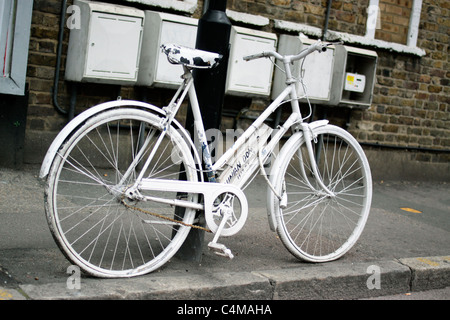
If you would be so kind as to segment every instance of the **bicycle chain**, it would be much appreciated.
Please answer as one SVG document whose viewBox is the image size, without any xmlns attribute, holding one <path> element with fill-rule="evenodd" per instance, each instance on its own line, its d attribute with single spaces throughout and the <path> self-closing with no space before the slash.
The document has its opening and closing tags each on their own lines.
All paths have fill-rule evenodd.
<svg viewBox="0 0 450 320">
<path fill-rule="evenodd" d="M 133 206 L 127 204 L 123 198 L 121 201 L 124 206 L 132 210 L 135 210 L 145 214 L 151 215 L 164 220 L 179 224 L 184 226 L 202 230 L 208 233 L 213 233 L 210 229 L 196 225 L 184 223 L 184 222 L 155 213 L 146 210 Z"/>
</svg>

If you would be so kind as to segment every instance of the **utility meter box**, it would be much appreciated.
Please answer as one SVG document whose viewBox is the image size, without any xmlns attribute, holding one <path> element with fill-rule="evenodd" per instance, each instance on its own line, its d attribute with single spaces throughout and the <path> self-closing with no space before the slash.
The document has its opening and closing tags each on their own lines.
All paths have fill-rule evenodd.
<svg viewBox="0 0 450 320">
<path fill-rule="evenodd" d="M 71 28 L 67 57 L 65 79 L 71 81 L 129 85 L 133 85 L 137 80 L 139 61 L 142 39 L 143 28 L 145 19 L 144 11 L 122 6 L 84 0 L 75 0 L 74 4 L 79 10 L 79 27 Z"/>
<path fill-rule="evenodd" d="M 250 61 L 244 61 L 243 57 L 249 55 L 259 53 L 265 51 L 275 51 L 277 44 L 277 36 L 273 34 L 240 27 L 232 27 L 230 38 L 231 45 L 226 88 L 226 94 L 244 96 L 270 96 L 272 84 L 273 70 L 273 63 L 268 59 L 258 59 Z"/>
<path fill-rule="evenodd" d="M 367 108 L 371 106 L 373 95 L 373 90 L 376 79 L 376 69 L 378 57 L 375 51 L 345 46 L 336 46 L 336 65 L 342 68 L 335 68 L 333 77 L 336 78 L 332 88 L 331 99 L 336 104 L 351 107 Z"/>
<path fill-rule="evenodd" d="M 297 89 L 299 98 L 303 102 L 307 101 L 305 97 L 305 89 L 311 103 L 315 103 L 330 104 L 331 87 L 333 82 L 333 71 L 335 67 L 335 49 L 332 45 L 327 51 L 322 53 L 316 52 L 312 53 L 306 57 L 303 64 L 303 60 L 296 61 L 291 68 L 293 76 L 298 79 L 303 78 L 304 87 L 299 83 Z M 316 40 L 287 35 L 281 35 L 279 41 L 278 53 L 285 55 L 294 55 L 299 53 L 310 45 L 316 42 Z M 285 73 L 281 71 L 285 68 L 279 60 L 277 64 L 281 69 L 277 68 L 275 72 L 274 83 L 272 94 L 274 100 L 283 90 L 286 86 L 286 80 Z"/>
<path fill-rule="evenodd" d="M 293 76 L 299 79 L 302 78 L 306 88 L 306 92 L 311 103 L 335 106 L 366 108 L 371 105 L 375 81 L 377 60 L 377 53 L 373 51 L 340 45 L 328 47 L 326 52 L 315 52 L 307 56 L 304 61 L 295 62 L 292 71 Z M 284 35 L 280 37 L 278 51 L 282 54 L 294 55 L 318 40 Z M 285 87 L 285 74 L 276 69 L 272 98 L 276 97 Z M 303 86 L 299 83 L 298 90 L 300 101 L 304 102 L 308 101 L 304 98 L 305 92 Z"/>
<path fill-rule="evenodd" d="M 182 82 L 183 67 L 180 65 L 174 65 L 169 63 L 166 56 L 161 50 L 160 45 L 170 43 L 186 46 L 195 49 L 196 41 L 198 20 L 191 18 L 165 13 L 149 11 L 145 11 L 146 21 L 144 29 L 143 45 L 141 55 L 137 85 L 170 88 L 177 88 Z"/>
<path fill-rule="evenodd" d="M 363 93 L 365 89 L 365 85 L 366 77 L 367 76 L 358 74 L 348 72 L 345 76 L 345 84 L 344 89 L 345 91 Z"/>
<path fill-rule="evenodd" d="M 303 77 L 305 85 L 304 89 L 301 83 L 298 87 L 299 97 L 305 96 L 305 87 L 306 88 L 306 92 L 311 103 L 318 103 L 329 104 L 332 102 L 331 97 L 331 90 L 334 79 L 333 76 L 333 71 L 340 66 L 335 64 L 335 56 L 336 52 L 334 46 L 329 46 L 326 52 L 314 52 L 306 57 L 304 62 L 299 70 Z M 318 40 L 302 38 L 303 49 L 305 49 Z M 293 73 L 299 77 L 300 73 Z M 306 101 L 306 99 L 302 99 L 302 101 Z"/>
</svg>

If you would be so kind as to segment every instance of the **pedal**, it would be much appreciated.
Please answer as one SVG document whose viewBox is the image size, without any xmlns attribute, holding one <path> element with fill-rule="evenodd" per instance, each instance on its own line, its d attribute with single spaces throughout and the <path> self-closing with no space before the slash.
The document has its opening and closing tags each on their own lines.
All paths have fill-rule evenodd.
<svg viewBox="0 0 450 320">
<path fill-rule="evenodd" d="M 231 250 L 226 247 L 225 245 L 217 243 L 211 242 L 208 245 L 209 249 L 213 251 L 214 251 L 214 253 L 220 256 L 226 257 L 230 259 L 230 260 L 234 258 L 234 256 L 231 251 Z"/>
</svg>

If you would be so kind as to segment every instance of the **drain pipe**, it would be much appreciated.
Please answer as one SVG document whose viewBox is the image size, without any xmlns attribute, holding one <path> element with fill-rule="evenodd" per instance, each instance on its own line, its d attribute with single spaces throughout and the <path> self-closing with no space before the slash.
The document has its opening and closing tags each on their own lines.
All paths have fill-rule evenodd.
<svg viewBox="0 0 450 320">
<path fill-rule="evenodd" d="M 60 68 L 62 53 L 64 34 L 66 11 L 67 0 L 63 0 L 61 4 L 61 19 L 60 23 L 59 32 L 57 52 L 57 56 L 55 70 L 53 89 L 53 104 L 55 108 L 60 114 L 69 116 L 68 117 L 69 122 L 74 116 L 76 100 L 77 86 L 74 82 L 72 85 L 71 92 L 70 106 L 68 111 L 61 108 L 58 102 L 58 87 L 60 76 Z"/>
<path fill-rule="evenodd" d="M 328 0 L 326 15 L 324 28 L 323 30 L 322 39 L 320 40 L 325 41 L 326 39 L 326 35 L 328 31 L 328 26 L 330 14 L 331 8 L 332 0 Z"/>
<path fill-rule="evenodd" d="M 57 59 L 56 63 L 54 80 L 53 91 L 53 102 L 54 106 L 58 112 L 64 115 L 68 115 L 68 112 L 60 107 L 57 100 L 59 79 L 60 67 L 62 51 L 62 47 L 64 34 L 64 30 L 66 10 L 66 6 L 67 0 L 63 0 L 61 6 L 61 15 L 60 13 L 61 19 L 60 23 L 59 34 L 57 52 Z"/>
</svg>

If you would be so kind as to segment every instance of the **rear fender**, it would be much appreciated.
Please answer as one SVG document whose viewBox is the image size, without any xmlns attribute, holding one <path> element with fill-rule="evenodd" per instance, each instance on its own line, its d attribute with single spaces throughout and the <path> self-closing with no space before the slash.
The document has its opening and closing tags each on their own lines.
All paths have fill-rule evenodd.
<svg viewBox="0 0 450 320">
<path fill-rule="evenodd" d="M 49 172 L 58 150 L 60 149 L 63 144 L 80 125 L 84 123 L 89 119 L 107 110 L 122 107 L 140 108 L 156 114 L 162 117 L 166 116 L 165 111 L 153 105 L 139 101 L 127 100 L 119 100 L 117 101 L 113 101 L 100 104 L 88 109 L 69 122 L 58 134 L 50 146 L 45 156 L 41 167 L 39 176 L 41 179 L 45 179 Z M 174 119 L 171 124 L 177 129 L 188 144 L 190 144 L 194 154 L 195 160 L 197 164 L 201 163 L 196 149 L 189 134 L 178 121 Z"/>
</svg>

